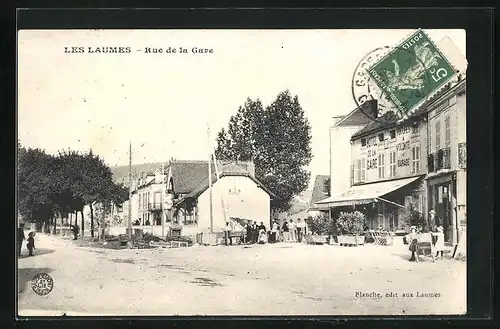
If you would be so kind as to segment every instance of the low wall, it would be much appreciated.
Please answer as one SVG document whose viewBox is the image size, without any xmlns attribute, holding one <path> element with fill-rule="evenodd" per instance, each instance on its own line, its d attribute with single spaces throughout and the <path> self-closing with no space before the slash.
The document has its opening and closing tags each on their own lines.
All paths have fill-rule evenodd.
<svg viewBox="0 0 500 329">
<path fill-rule="evenodd" d="M 149 226 L 137 226 L 133 225 L 131 229 L 142 229 L 144 234 L 146 233 L 161 237 L 167 235 L 169 231 L 169 226 L 162 227 L 161 225 Z M 196 226 L 187 225 L 189 226 L 182 226 L 181 236 L 194 236 L 199 233 L 201 233 L 201 229 Z M 127 226 L 112 226 L 107 228 L 107 234 L 116 236 L 122 234 L 126 234 Z"/>
</svg>

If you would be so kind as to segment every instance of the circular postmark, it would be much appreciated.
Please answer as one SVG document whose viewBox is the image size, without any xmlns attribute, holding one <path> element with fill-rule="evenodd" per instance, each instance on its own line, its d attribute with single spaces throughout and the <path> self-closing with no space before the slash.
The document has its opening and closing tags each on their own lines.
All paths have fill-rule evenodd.
<svg viewBox="0 0 500 329">
<path fill-rule="evenodd" d="M 406 118 L 411 115 L 410 111 L 426 100 L 430 93 L 430 76 L 429 72 L 432 68 L 434 62 L 429 60 L 428 54 L 417 53 L 409 48 L 384 46 L 373 50 L 363 57 L 356 67 L 352 81 L 352 90 L 355 103 L 359 107 L 368 100 L 377 100 L 377 113 L 367 113 L 361 111 L 374 121 L 384 124 L 395 122 Z"/>
<path fill-rule="evenodd" d="M 52 278 L 49 274 L 45 273 L 40 273 L 36 275 L 32 279 L 31 283 L 32 289 L 36 294 L 42 296 L 49 294 L 52 290 L 54 285 L 54 282 Z"/>
</svg>

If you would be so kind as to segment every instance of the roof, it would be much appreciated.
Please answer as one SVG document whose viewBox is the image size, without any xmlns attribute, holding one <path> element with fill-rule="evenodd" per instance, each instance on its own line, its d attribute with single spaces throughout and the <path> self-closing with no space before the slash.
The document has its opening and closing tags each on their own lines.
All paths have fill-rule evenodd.
<svg viewBox="0 0 500 329">
<path fill-rule="evenodd" d="M 446 87 L 433 97 L 427 100 L 413 113 L 404 121 L 406 122 L 411 121 L 423 115 L 427 114 L 428 111 L 432 110 L 432 105 L 438 102 L 449 94 L 454 92 L 459 93 L 465 90 L 466 78 L 457 82 L 452 86 L 450 82 L 448 89 Z M 391 111 L 387 112 L 375 121 L 374 120 L 354 134 L 352 135 L 351 140 L 353 140 L 366 135 L 388 128 L 394 127 L 398 125 L 396 115 Z"/>
<path fill-rule="evenodd" d="M 313 206 L 316 202 L 324 199 L 329 196 L 329 190 L 327 195 L 324 192 L 324 185 L 326 181 L 330 186 L 330 176 L 328 175 L 316 175 L 312 193 L 311 202 L 311 206 Z"/>
<path fill-rule="evenodd" d="M 208 161 L 183 161 L 175 160 L 170 163 L 166 170 L 167 173 L 169 168 L 170 168 L 172 172 L 173 186 L 176 193 L 183 194 L 191 193 L 198 186 L 208 177 Z M 213 163 L 211 163 L 213 174 L 215 171 L 215 167 Z"/>
<path fill-rule="evenodd" d="M 377 100 L 369 100 L 365 102 L 356 108 L 340 120 L 334 125 L 335 127 L 344 126 L 355 126 L 367 124 L 372 121 L 375 116 L 377 109 Z"/>
<path fill-rule="evenodd" d="M 237 176 L 248 177 L 267 193 L 271 196 L 275 195 L 267 188 L 256 178 L 246 171 L 237 165 L 233 163 L 221 167 L 219 174 L 220 178 L 228 176 Z M 208 171 L 204 177 L 202 181 L 185 196 L 185 197 L 178 201 L 178 203 L 190 198 L 196 198 L 209 188 L 209 184 Z M 217 181 L 217 174 L 214 169 L 212 172 L 212 184 Z M 175 178 L 174 181 L 174 189 L 176 189 L 175 184 Z"/>
<path fill-rule="evenodd" d="M 142 172 L 150 173 L 152 174 L 156 169 L 160 169 L 162 164 L 167 165 L 161 161 L 156 163 L 150 163 L 138 164 L 132 165 L 132 176 L 135 178 L 139 178 Z M 113 180 L 120 183 L 123 182 L 128 183 L 129 165 L 123 166 L 118 166 L 110 167 L 113 175 Z"/>
<path fill-rule="evenodd" d="M 327 208 L 349 205 L 362 204 L 370 203 L 387 194 L 414 182 L 422 176 L 415 176 L 413 177 L 386 181 L 360 185 L 352 186 L 346 191 L 317 202 L 315 204 L 316 208 Z"/>
</svg>

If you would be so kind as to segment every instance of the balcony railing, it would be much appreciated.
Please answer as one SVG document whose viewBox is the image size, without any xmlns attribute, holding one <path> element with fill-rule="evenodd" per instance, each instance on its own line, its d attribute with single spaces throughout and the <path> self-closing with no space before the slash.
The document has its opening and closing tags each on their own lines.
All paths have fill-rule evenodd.
<svg viewBox="0 0 500 329">
<path fill-rule="evenodd" d="M 435 153 L 431 154 L 429 154 L 428 159 L 428 171 L 431 172 L 436 172 L 442 169 L 451 169 L 450 150 L 450 148 L 444 148 L 442 149 L 441 149 Z"/>
<path fill-rule="evenodd" d="M 162 210 L 162 204 L 160 203 L 149 203 L 148 206 L 148 210 L 154 211 L 155 210 Z"/>
</svg>

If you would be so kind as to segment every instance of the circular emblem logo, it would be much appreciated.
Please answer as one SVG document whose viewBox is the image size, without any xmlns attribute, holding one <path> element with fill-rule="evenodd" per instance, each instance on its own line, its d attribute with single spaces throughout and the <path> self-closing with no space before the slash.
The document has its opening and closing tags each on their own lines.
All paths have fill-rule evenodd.
<svg viewBox="0 0 500 329">
<path fill-rule="evenodd" d="M 37 294 L 41 296 L 49 294 L 52 291 L 54 283 L 52 278 L 49 274 L 45 273 L 38 273 L 32 280 L 31 284 L 33 291 Z"/>
</svg>

